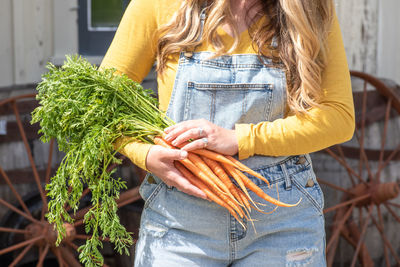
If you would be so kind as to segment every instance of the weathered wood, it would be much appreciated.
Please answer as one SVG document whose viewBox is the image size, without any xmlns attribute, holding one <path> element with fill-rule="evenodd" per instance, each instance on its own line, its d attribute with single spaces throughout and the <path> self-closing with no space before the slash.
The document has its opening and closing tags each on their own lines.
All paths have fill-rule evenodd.
<svg viewBox="0 0 400 267">
<path fill-rule="evenodd" d="M 14 82 L 14 75 L 13 68 L 14 70 L 13 49 L 13 42 L 12 35 L 13 37 L 12 24 L 12 12 L 11 14 L 12 6 L 12 0 L 1 0 L 0 30 L 1 34 L 0 49 L 0 87 L 5 86 L 11 86 Z"/>
<path fill-rule="evenodd" d="M 345 48 L 350 69 L 362 71 L 375 75 L 377 72 L 377 46 L 378 42 L 377 38 L 378 30 L 378 20 L 379 0 L 354 0 L 350 1 L 344 0 L 337 0 L 337 12 L 342 31 Z"/>
<path fill-rule="evenodd" d="M 12 3 L 14 47 L 14 51 L 15 69 L 14 67 L 15 84 L 22 84 L 29 83 L 40 80 L 40 74 L 44 72 L 46 63 L 50 58 L 52 54 L 52 43 L 53 39 L 52 30 L 52 8 L 50 0 L 34 0 L 30 1 L 20 0 L 13 0 Z"/>
<path fill-rule="evenodd" d="M 33 175 L 32 170 L 33 169 L 27 168 L 23 168 L 25 169 L 11 170 L 10 170 L 6 172 L 10 179 L 13 184 L 32 184 L 32 186 L 36 186 Z M 46 169 L 40 169 L 38 171 L 41 182 L 45 182 Z M 52 168 L 50 177 L 52 177 L 56 172 L 56 168 Z M 0 185 L 4 185 L 5 183 L 4 179 L 0 178 Z"/>
<path fill-rule="evenodd" d="M 378 43 L 378 50 L 377 57 L 378 59 L 377 70 L 380 77 L 390 78 L 400 84 L 400 53 L 398 52 L 400 45 L 400 18 L 399 14 L 400 8 L 400 0 L 379 0 L 379 6 L 378 37 L 377 35 Z"/>
<path fill-rule="evenodd" d="M 17 107 L 21 115 L 24 114 L 29 114 L 39 105 L 37 100 L 26 100 L 22 101 L 19 101 L 15 104 L 17 104 Z M 7 104 L 7 105 L 0 106 L 0 116 L 2 116 L 14 114 L 12 109 L 11 105 Z"/>
<path fill-rule="evenodd" d="M 7 122 L 6 125 L 6 130 L 7 134 L 5 135 L 0 135 L 0 145 L 3 143 L 21 141 L 21 136 L 16 122 Z M 35 124 L 33 125 L 28 121 L 24 121 L 23 125 L 28 141 L 37 139 L 40 137 L 39 136 L 38 132 L 40 128 L 39 124 Z"/>
</svg>

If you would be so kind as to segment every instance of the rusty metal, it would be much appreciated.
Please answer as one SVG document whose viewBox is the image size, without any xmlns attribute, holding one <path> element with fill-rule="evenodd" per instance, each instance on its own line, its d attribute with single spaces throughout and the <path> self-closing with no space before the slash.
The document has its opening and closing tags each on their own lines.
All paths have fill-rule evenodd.
<svg viewBox="0 0 400 267">
<path fill-rule="evenodd" d="M 6 227 L 0 226 L 0 233 L 5 234 L 12 234 L 17 236 L 15 243 L 6 246 L 0 249 L 0 256 L 11 252 L 15 256 L 9 266 L 15 266 L 21 262 L 25 256 L 32 258 L 32 254 L 36 254 L 37 266 L 44 266 L 49 253 L 54 254 L 59 266 L 82 266 L 79 262 L 77 253 L 72 252 L 77 250 L 78 246 L 74 242 L 91 237 L 78 231 L 82 229 L 83 217 L 85 212 L 90 207 L 82 207 L 76 212 L 75 217 L 76 220 L 74 224 L 64 224 L 66 230 L 66 234 L 60 245 L 56 247 L 57 234 L 54 229 L 54 227 L 47 222 L 44 216 L 47 210 L 47 199 L 44 187 L 44 184 L 49 182 L 50 176 L 54 174 L 55 169 L 52 162 L 54 146 L 54 140 L 50 141 L 49 152 L 46 169 L 38 170 L 28 141 L 38 137 L 33 133 L 37 126 L 22 122 L 19 109 L 21 108 L 27 113 L 33 111 L 24 106 L 22 102 L 28 103 L 31 108 L 36 106 L 35 94 L 27 94 L 0 101 L 0 111 L 4 111 L 15 116 L 15 122 L 9 122 L 17 127 L 20 137 L 19 141 L 23 143 L 26 151 L 26 155 L 30 165 L 30 170 L 4 170 L 0 165 L 0 173 L 2 184 L 7 185 L 13 194 L 17 205 L 14 205 L 0 198 L 0 204 L 11 212 L 16 214 L 22 218 L 25 222 L 23 227 L 19 228 Z M 23 182 L 35 183 L 39 193 L 41 203 L 41 207 L 40 211 L 33 212 L 25 202 L 23 196 L 19 194 L 14 184 Z M 121 193 L 117 203 L 118 207 L 122 207 L 141 199 L 137 186 Z M 81 197 L 82 198 L 91 191 L 85 188 Z M 19 179 L 16 175 L 26 175 L 25 179 Z M 110 238 L 104 238 L 102 242 L 108 242 Z M 34 130 L 27 130 L 26 127 L 33 127 Z M 18 140 L 14 136 L 12 141 Z M 142 173 L 137 173 L 140 175 L 139 179 L 141 179 Z M 70 207 L 65 207 L 69 211 Z M 116 166 L 110 166 L 111 169 Z"/>
<path fill-rule="evenodd" d="M 400 95 L 396 89 L 387 86 L 380 80 L 370 75 L 359 72 L 351 72 L 352 77 L 362 81 L 362 91 L 354 94 L 356 113 L 356 128 L 353 140 L 359 142 L 357 147 L 354 142 L 348 142 L 325 149 L 324 151 L 340 164 L 348 174 L 351 186 L 346 188 L 318 179 L 322 185 L 330 188 L 341 194 L 341 202 L 325 209 L 323 213 L 335 212 L 333 221 L 327 241 L 327 263 L 329 267 L 333 266 L 335 257 L 338 250 L 339 239 L 343 238 L 354 250 L 352 259 L 348 266 L 359 266 L 369 267 L 374 265 L 369 245 L 364 240 L 369 233 L 368 228 L 375 227 L 382 239 L 375 242 L 381 242 L 383 249 L 383 259 L 386 266 L 390 266 L 393 259 L 400 265 L 399 256 L 386 236 L 385 218 L 389 216 L 393 217 L 396 222 L 400 223 L 400 217 L 399 212 L 400 204 L 392 202 L 400 196 L 400 187 L 396 177 L 383 181 L 381 175 L 384 169 L 388 167 L 392 161 L 400 160 L 400 144 L 395 144 L 391 148 L 387 148 L 390 120 L 399 116 L 400 112 Z M 379 140 L 379 149 L 367 147 L 366 136 L 369 127 L 381 128 L 380 136 L 373 136 Z M 371 114 L 371 103 L 379 103 L 379 107 L 373 110 L 379 110 L 379 114 Z M 350 159 L 354 163 L 356 159 L 358 164 L 356 168 L 350 167 Z M 368 99 L 374 94 L 376 99 L 379 93 L 379 99 L 375 100 Z M 374 87 L 376 91 L 366 90 L 370 86 Z M 378 214 L 378 220 L 372 215 L 374 211 Z M 381 213 L 384 206 L 385 216 Z"/>
</svg>

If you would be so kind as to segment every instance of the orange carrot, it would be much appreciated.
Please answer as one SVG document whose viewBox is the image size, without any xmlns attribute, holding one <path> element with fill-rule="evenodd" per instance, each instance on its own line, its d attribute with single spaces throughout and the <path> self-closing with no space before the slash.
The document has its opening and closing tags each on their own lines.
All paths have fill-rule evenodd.
<svg viewBox="0 0 400 267">
<path fill-rule="evenodd" d="M 238 160 L 231 156 L 226 156 L 226 158 L 232 161 L 237 167 L 237 168 L 250 174 L 262 180 L 267 183 L 268 187 L 270 187 L 270 184 L 268 180 L 264 177 L 250 168 L 245 165 Z"/>
<path fill-rule="evenodd" d="M 207 165 L 200 157 L 190 152 L 188 154 L 188 159 L 191 161 L 209 177 L 219 188 L 235 201 L 236 201 L 235 197 L 231 193 L 228 188 L 220 179 Z"/>
<path fill-rule="evenodd" d="M 227 164 L 223 163 L 223 166 L 228 173 L 235 179 L 239 186 L 245 194 L 246 195 L 248 200 L 253 203 L 254 206 L 257 206 L 252 199 L 249 194 L 244 183 L 241 178 L 236 171 L 237 170 L 233 167 Z"/>
<path fill-rule="evenodd" d="M 198 149 L 200 150 L 196 150 L 190 151 L 194 153 L 208 158 L 222 163 L 228 164 L 234 167 L 237 167 L 237 165 L 231 161 L 225 156 L 210 150 L 204 149 Z"/>
<path fill-rule="evenodd" d="M 242 212 L 239 207 L 227 198 L 226 198 L 225 202 L 218 196 L 207 187 L 204 183 L 199 180 L 188 170 L 179 162 L 175 162 L 175 167 L 194 185 L 200 189 L 206 194 L 209 199 L 213 201 L 217 204 L 227 209 L 235 218 L 238 222 L 242 222 L 241 221 L 237 216 L 236 212 L 241 213 L 243 213 Z M 220 196 L 224 197 L 226 196 L 222 195 Z M 243 215 L 240 216 L 243 217 Z"/>
<path fill-rule="evenodd" d="M 224 193 L 210 177 L 199 168 L 190 160 L 187 158 L 179 161 L 194 174 L 205 183 L 213 190 L 216 192 L 219 192 Z M 158 145 L 160 145 L 167 148 L 175 148 L 169 144 L 164 140 L 162 138 L 156 137 L 154 139 L 154 143 Z"/>
<path fill-rule="evenodd" d="M 238 195 L 236 186 L 234 185 L 228 175 L 224 170 L 221 165 L 217 162 L 204 156 L 201 156 L 201 158 L 208 166 L 219 179 L 226 185 L 228 189 L 233 195 L 236 201 L 242 206 L 244 206 L 244 204 L 241 200 L 240 196 Z"/>
<path fill-rule="evenodd" d="M 235 186 L 235 190 L 241 201 L 248 210 L 250 213 L 251 209 L 251 206 L 246 195 L 245 194 L 245 193 Z"/>
<path fill-rule="evenodd" d="M 248 178 L 244 174 L 237 170 L 233 170 L 238 174 L 236 175 L 239 175 L 243 182 L 246 186 L 248 188 L 252 191 L 257 195 L 263 199 L 275 205 L 283 207 L 291 207 L 296 206 L 300 203 L 301 199 L 296 203 L 294 204 L 290 204 L 284 203 L 276 199 L 269 196 L 268 194 L 264 193 L 264 191 L 255 184 Z"/>
</svg>

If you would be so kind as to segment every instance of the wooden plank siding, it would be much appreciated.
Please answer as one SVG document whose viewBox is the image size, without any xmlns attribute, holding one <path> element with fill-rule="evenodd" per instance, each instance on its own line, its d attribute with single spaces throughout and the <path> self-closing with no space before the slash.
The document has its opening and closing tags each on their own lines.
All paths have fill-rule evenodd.
<svg viewBox="0 0 400 267">
<path fill-rule="evenodd" d="M 2 38 L 0 45 L 0 87 L 35 82 L 39 80 L 47 61 L 54 61 L 61 64 L 65 54 L 78 52 L 77 35 L 78 30 L 77 21 L 77 0 L 3 0 L 0 18 L 0 27 Z M 367 72 L 400 82 L 400 53 L 394 53 L 400 45 L 400 19 L 396 12 L 400 9 L 400 2 L 396 0 L 387 0 L 383 1 L 375 0 L 336 0 L 336 8 L 343 34 L 349 65 L 351 69 Z"/>
<path fill-rule="evenodd" d="M 65 54 L 78 53 L 77 0 L 2 0 L 0 12 L 0 99 L 33 90 L 32 86 L 27 87 L 23 84 L 33 84 L 37 82 L 44 71 L 46 62 L 51 61 L 61 65 Z M 345 48 L 350 69 L 365 72 L 395 81 L 400 85 L 400 53 L 396 50 L 400 49 L 400 0 L 335 0 L 337 13 L 341 26 Z M 17 181 L 17 190 L 24 196 L 37 188 L 29 180 L 33 181 L 24 145 L 20 140 L 18 131 L 9 108 L 3 106 L 0 110 L 0 120 L 6 120 L 6 129 L 10 136 L 0 136 L 0 164 L 11 177 Z M 347 174 L 340 165 L 324 152 L 311 153 L 316 176 L 322 179 L 345 188 L 351 187 Z M 37 140 L 37 135 L 31 131 L 28 137 L 42 180 L 48 157 L 49 144 L 44 144 Z M 371 91 L 367 102 L 368 119 L 384 116 L 385 106 L 382 98 Z M 387 145 L 393 148 L 400 143 L 400 119 L 393 116 L 390 125 L 390 136 Z M 392 181 L 399 178 L 400 166 L 400 158 L 396 158 L 392 165 L 382 173 L 382 181 Z M 341 200 L 341 194 L 323 186 L 325 197 L 325 206 L 329 207 Z M 367 134 L 367 147 L 373 149 L 379 148 L 380 142 L 379 132 L 375 128 Z M 337 266 L 347 266 L 349 246 L 341 244 L 336 261 Z M 0 197 L 11 202 L 15 202 L 12 193 L 0 178 Z M 391 230 L 389 236 L 396 239 L 395 249 L 400 250 L 400 237 L 396 233 L 398 225 L 389 221 L 388 226 Z M 122 168 L 122 177 L 128 177 L 130 182 L 134 181 L 136 170 L 132 170 L 133 166 L 127 162 L 127 167 Z M 153 71 L 144 81 L 144 87 L 156 89 L 155 73 Z M 383 254 L 383 249 L 378 242 L 373 252 L 373 259 L 379 259 Z M 61 159 L 63 154 L 54 147 L 53 156 L 53 168 Z M 36 103 L 32 101 L 20 107 L 25 116 Z M 358 96 L 363 87 L 354 81 L 353 89 Z M 326 226 L 330 228 L 333 212 L 326 215 Z M 349 164 L 353 169 L 358 170 L 358 161 L 350 159 Z M 361 105 L 360 98 L 355 97 L 357 108 Z M 6 210 L 0 208 L 0 219 Z M 366 240 L 371 245 L 375 240 Z M 372 168 L 377 167 L 374 161 Z M 24 126 L 29 126 L 26 120 Z"/>
</svg>

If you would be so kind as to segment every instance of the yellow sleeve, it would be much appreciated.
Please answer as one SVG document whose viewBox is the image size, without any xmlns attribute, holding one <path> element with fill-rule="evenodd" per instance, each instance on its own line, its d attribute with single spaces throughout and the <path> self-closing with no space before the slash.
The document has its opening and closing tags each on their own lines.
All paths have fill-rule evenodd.
<svg viewBox="0 0 400 267">
<path fill-rule="evenodd" d="M 157 22 L 156 7 L 154 1 L 142 0 L 132 0 L 128 6 L 119 25 L 113 40 L 101 64 L 101 67 L 108 68 L 114 68 L 123 73 L 127 74 L 129 78 L 140 83 L 148 74 L 155 60 L 156 48 L 155 32 L 158 27 Z"/>
<path fill-rule="evenodd" d="M 148 171 L 147 167 L 146 166 L 146 159 L 148 152 L 150 149 L 152 145 L 138 142 L 129 142 L 130 137 L 124 137 L 117 139 L 118 140 L 114 143 L 114 147 L 116 150 L 120 149 L 119 152 L 120 153 L 125 156 L 129 158 L 134 164 L 143 169 L 147 171 Z M 122 149 L 119 148 L 123 145 L 128 142 L 130 143 L 126 144 Z"/>
<path fill-rule="evenodd" d="M 239 158 L 244 159 L 256 154 L 260 155 L 273 156 L 296 155 L 314 152 L 323 149 L 332 145 L 347 141 L 352 138 L 355 126 L 355 120 L 353 99 L 351 85 L 350 76 L 339 24 L 336 15 L 328 39 L 328 62 L 322 74 L 322 81 L 323 99 L 321 103 L 321 108 L 314 108 L 310 109 L 310 116 L 304 117 L 293 115 L 282 119 L 278 119 L 271 122 L 267 121 L 256 124 L 236 124 L 235 128 L 239 146 Z"/>
<path fill-rule="evenodd" d="M 132 0 L 128 6 L 125 12 L 111 44 L 101 64 L 100 68 L 115 68 L 118 73 L 125 73 L 131 79 L 140 83 L 148 74 L 155 60 L 155 44 L 154 33 L 157 28 L 157 15 L 155 11 L 156 7 L 154 1 L 142 0 Z M 146 164 L 146 159 L 148 152 L 152 145 L 136 142 L 131 142 L 118 152 L 128 157 L 134 164 L 147 171 Z M 129 139 L 120 137 L 114 145 L 116 150 Z"/>
</svg>

